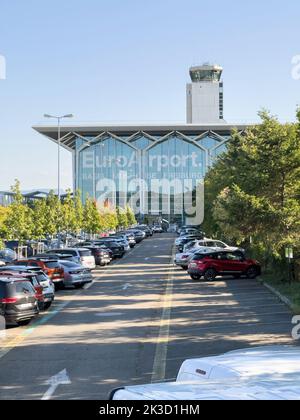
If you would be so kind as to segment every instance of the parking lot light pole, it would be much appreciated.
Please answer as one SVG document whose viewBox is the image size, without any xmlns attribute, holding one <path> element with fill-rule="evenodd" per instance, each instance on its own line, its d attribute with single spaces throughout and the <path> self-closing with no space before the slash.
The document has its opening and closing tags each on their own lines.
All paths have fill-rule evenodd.
<svg viewBox="0 0 300 420">
<path fill-rule="evenodd" d="M 72 118 L 75 116 L 72 114 L 68 114 L 60 116 L 56 116 L 48 114 L 44 114 L 44 117 L 49 119 L 53 119 L 57 120 L 58 141 L 58 191 L 58 195 L 59 203 L 61 200 L 61 121 L 68 118 Z M 60 240 L 61 236 L 60 232 L 58 232 L 58 247 L 60 247 Z"/>
</svg>

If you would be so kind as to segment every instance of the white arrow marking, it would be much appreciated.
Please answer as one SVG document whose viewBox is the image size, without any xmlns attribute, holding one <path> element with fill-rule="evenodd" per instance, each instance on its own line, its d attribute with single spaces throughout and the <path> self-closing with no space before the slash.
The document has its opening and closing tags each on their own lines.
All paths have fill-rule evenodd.
<svg viewBox="0 0 300 420">
<path fill-rule="evenodd" d="M 43 397 L 42 400 L 47 401 L 45 400 L 50 400 L 53 395 L 58 387 L 61 385 L 69 385 L 72 383 L 71 382 L 66 369 L 56 375 L 50 378 L 45 384 L 46 385 L 50 386 L 50 387 Z"/>
<path fill-rule="evenodd" d="M 124 285 L 123 290 L 127 290 L 128 288 L 133 287 L 131 284 L 128 283 Z"/>
</svg>

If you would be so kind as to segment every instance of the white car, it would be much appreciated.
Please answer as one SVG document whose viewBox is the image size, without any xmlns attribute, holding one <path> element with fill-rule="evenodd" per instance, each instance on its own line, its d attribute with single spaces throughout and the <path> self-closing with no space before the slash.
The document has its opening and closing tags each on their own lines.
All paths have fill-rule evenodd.
<svg viewBox="0 0 300 420">
<path fill-rule="evenodd" d="M 215 400 L 300 400 L 300 348 L 285 346 L 264 347 L 231 352 L 221 356 L 186 361 L 182 366 L 178 375 L 177 382 L 139 386 L 127 387 L 114 391 L 111 396 L 112 400 L 130 401 L 135 400 L 166 401 L 179 400 L 183 401 L 204 400 L 208 401 Z"/>
<path fill-rule="evenodd" d="M 201 240 L 197 241 L 199 247 L 205 247 L 220 250 L 218 249 L 223 249 L 228 250 L 234 252 L 239 250 L 243 251 L 245 251 L 240 248 L 236 247 L 232 247 L 223 242 L 218 240 L 208 239 L 203 239 L 205 240 Z"/>
<path fill-rule="evenodd" d="M 262 375 L 287 374 L 291 374 L 296 372 L 300 374 L 300 348 L 296 347 L 282 346 L 275 346 L 271 347 L 264 347 L 249 349 L 227 353 L 221 356 L 187 360 L 182 365 L 177 378 L 177 382 L 197 382 L 205 380 L 217 380 L 230 378 L 251 377 Z"/>
<path fill-rule="evenodd" d="M 97 267 L 96 266 L 95 258 L 90 250 L 86 248 L 81 248 L 77 247 L 79 248 L 75 248 L 55 249 L 47 252 L 50 254 L 56 254 L 57 256 L 62 255 L 70 255 L 71 258 L 72 256 L 72 261 L 82 265 L 85 269 L 86 268 L 93 270 Z"/>
</svg>

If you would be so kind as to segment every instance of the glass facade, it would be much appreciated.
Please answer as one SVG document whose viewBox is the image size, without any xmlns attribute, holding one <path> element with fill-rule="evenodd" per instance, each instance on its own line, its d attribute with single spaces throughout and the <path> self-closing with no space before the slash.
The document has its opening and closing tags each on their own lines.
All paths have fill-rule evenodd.
<svg viewBox="0 0 300 420">
<path fill-rule="evenodd" d="M 123 207 L 128 204 L 135 209 L 136 215 L 152 217 L 162 217 L 171 222 L 184 222 L 192 216 L 199 204 L 195 202 L 198 192 L 203 193 L 203 182 L 207 171 L 218 155 L 226 150 L 226 143 L 230 137 L 208 132 L 207 133 L 187 135 L 175 131 L 158 135 L 143 133 L 123 135 L 118 134 L 104 133 L 97 136 L 76 136 L 76 188 L 81 191 L 83 200 L 88 196 L 95 198 L 100 206 L 109 203 L 113 206 L 119 205 Z"/>
</svg>

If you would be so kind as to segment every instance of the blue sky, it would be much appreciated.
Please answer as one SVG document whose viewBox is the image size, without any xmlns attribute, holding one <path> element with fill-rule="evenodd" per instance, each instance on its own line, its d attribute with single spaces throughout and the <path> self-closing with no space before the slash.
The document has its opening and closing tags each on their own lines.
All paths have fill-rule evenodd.
<svg viewBox="0 0 300 420">
<path fill-rule="evenodd" d="M 56 187 L 56 146 L 30 129 L 32 125 L 41 121 L 44 113 L 74 113 L 77 121 L 164 121 L 185 122 L 185 84 L 189 80 L 188 69 L 190 65 L 210 61 L 224 66 L 225 107 L 225 120 L 241 122 L 255 121 L 257 112 L 262 107 L 268 108 L 283 120 L 293 120 L 300 97 L 300 83 L 291 77 L 291 57 L 300 54 L 300 1 L 290 0 L 286 3 L 278 0 L 243 2 L 235 0 L 217 0 L 210 2 L 199 0 L 55 0 L 48 2 L 37 0 L 0 0 L 0 53 L 7 59 L 7 80 L 0 80 L 0 189 L 8 189 L 16 177 L 21 180 L 23 189 Z M 71 161 L 69 153 L 63 152 L 63 187 L 71 186 Z"/>
</svg>

